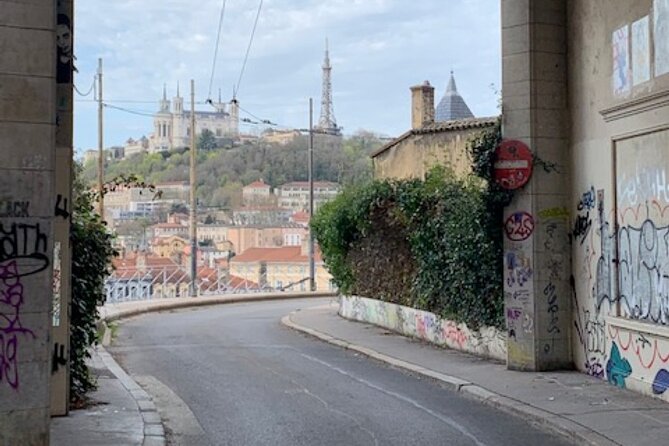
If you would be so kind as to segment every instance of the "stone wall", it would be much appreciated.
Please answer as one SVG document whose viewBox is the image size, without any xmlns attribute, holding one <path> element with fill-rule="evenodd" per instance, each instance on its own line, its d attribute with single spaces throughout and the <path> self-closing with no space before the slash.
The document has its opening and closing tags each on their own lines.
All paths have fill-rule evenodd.
<svg viewBox="0 0 669 446">
<path fill-rule="evenodd" d="M 483 327 L 478 330 L 470 330 L 466 324 L 443 319 L 432 313 L 394 304 L 372 299 L 354 296 L 341 296 L 339 314 L 345 318 L 377 325 L 404 335 L 427 341 L 437 345 L 489 358 L 505 361 L 507 356 L 506 334 L 493 327 Z"/>
<path fill-rule="evenodd" d="M 0 0 L 0 40 L 3 48 L 0 62 L 0 207 L 0 445 L 49 445 L 49 385 L 50 375 L 53 232 L 55 194 L 54 177 L 54 159 L 56 108 L 56 85 L 55 2 L 48 0 L 15 1 Z"/>
<path fill-rule="evenodd" d="M 392 179 L 424 178 L 427 172 L 436 165 L 447 165 L 459 175 L 463 176 L 471 173 L 471 161 L 467 151 L 467 142 L 472 135 L 480 133 L 483 129 L 474 129 L 412 135 L 375 156 L 373 160 L 375 178 L 379 179 L 394 178 Z"/>
<path fill-rule="evenodd" d="M 669 400 L 669 303 L 669 185 L 667 177 L 669 164 L 669 0 L 641 0 L 633 2 L 618 0 L 572 0 L 568 12 L 570 54 L 568 83 L 571 120 L 571 178 L 570 229 L 572 236 L 573 351 L 574 363 L 578 369 L 614 384 Z"/>
</svg>

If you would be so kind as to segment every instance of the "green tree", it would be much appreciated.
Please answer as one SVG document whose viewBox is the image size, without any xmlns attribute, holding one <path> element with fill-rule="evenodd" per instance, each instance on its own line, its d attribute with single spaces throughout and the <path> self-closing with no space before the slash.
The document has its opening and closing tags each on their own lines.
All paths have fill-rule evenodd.
<svg viewBox="0 0 669 446">
<path fill-rule="evenodd" d="M 211 131 L 207 129 L 203 129 L 203 130 L 199 136 L 197 142 L 197 147 L 198 151 L 211 151 L 217 148 L 218 146 L 215 135 Z"/>
</svg>

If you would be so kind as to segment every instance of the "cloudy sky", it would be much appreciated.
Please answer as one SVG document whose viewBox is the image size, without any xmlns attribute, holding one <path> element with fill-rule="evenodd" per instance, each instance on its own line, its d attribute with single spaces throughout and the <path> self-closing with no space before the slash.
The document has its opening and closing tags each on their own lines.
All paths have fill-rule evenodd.
<svg viewBox="0 0 669 446">
<path fill-rule="evenodd" d="M 318 120 L 321 85 L 321 66 L 326 36 L 329 40 L 333 74 L 334 108 L 338 123 L 349 134 L 363 128 L 393 137 L 407 130 L 410 122 L 409 87 L 428 79 L 436 88 L 437 102 L 445 90 L 450 70 L 454 70 L 459 90 L 476 116 L 489 116 L 497 113 L 497 94 L 500 84 L 500 57 L 499 0 L 264 0 L 250 56 L 237 96 L 242 108 L 255 115 L 287 127 L 308 127 L 308 98 L 313 97 L 316 104 L 315 119 Z M 104 96 L 110 104 L 141 113 L 154 113 L 165 83 L 171 98 L 179 81 L 182 95 L 188 92 L 190 78 L 196 81 L 196 101 L 207 100 L 222 0 L 87 0 L 75 2 L 77 75 L 76 84 L 81 93 L 86 93 L 93 82 L 98 56 L 104 59 Z M 224 101 L 231 99 L 233 87 L 237 82 L 260 0 L 227 0 L 211 97 L 217 97 L 221 87 Z M 105 145 L 119 145 L 129 137 L 136 137 L 152 132 L 152 118 L 106 108 L 105 115 Z M 91 96 L 77 96 L 75 111 L 75 147 L 79 150 L 97 147 L 97 108 Z M 259 126 L 245 125 L 243 131 L 257 131 Z"/>
</svg>

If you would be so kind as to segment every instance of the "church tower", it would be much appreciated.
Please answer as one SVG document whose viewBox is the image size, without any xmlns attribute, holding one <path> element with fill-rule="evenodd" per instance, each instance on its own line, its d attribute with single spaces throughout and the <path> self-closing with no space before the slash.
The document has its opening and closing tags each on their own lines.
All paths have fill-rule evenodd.
<svg viewBox="0 0 669 446">
<path fill-rule="evenodd" d="M 184 99 L 180 94 L 180 89 L 179 82 L 177 82 L 177 86 L 176 95 L 173 99 L 172 128 L 172 148 L 186 147 L 190 144 L 186 137 L 186 132 L 189 116 L 184 113 Z"/>
<path fill-rule="evenodd" d="M 159 102 L 159 111 L 154 118 L 154 125 L 153 148 L 156 151 L 163 151 L 171 149 L 172 122 L 172 114 L 170 111 L 170 102 L 167 98 L 166 86 L 164 86 L 162 99 Z"/>
<path fill-rule="evenodd" d="M 445 94 L 437 106 L 435 116 L 435 121 L 440 122 L 466 119 L 475 117 L 457 90 L 453 72 L 451 71 L 450 79 Z"/>
<path fill-rule="evenodd" d="M 338 136 L 341 135 L 341 128 L 337 126 L 336 119 L 334 115 L 331 75 L 332 69 L 330 63 L 328 42 L 326 38 L 325 56 L 322 68 L 322 88 L 321 111 L 319 122 L 316 128 L 329 134 Z"/>
</svg>

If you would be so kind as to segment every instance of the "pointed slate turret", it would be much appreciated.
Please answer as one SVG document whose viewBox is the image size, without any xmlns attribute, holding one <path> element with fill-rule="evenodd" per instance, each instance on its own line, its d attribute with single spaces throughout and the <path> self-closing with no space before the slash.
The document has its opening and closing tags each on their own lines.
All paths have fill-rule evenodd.
<svg viewBox="0 0 669 446">
<path fill-rule="evenodd" d="M 450 78 L 445 94 L 437 106 L 435 116 L 435 121 L 440 122 L 466 119 L 475 117 L 459 93 L 458 93 L 454 77 L 452 70 Z"/>
</svg>

